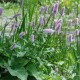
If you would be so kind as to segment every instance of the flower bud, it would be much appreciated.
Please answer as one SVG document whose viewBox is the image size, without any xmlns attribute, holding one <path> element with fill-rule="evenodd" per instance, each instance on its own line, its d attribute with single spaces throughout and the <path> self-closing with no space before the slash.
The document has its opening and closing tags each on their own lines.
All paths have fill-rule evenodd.
<svg viewBox="0 0 80 80">
<path fill-rule="evenodd" d="M 68 26 L 72 26 L 72 20 L 69 20 L 68 22 Z"/>
<path fill-rule="evenodd" d="M 15 29 L 15 25 L 14 22 L 11 26 L 11 31 Z"/>
<path fill-rule="evenodd" d="M 78 18 L 76 18 L 75 21 L 75 25 L 78 25 Z"/>
<path fill-rule="evenodd" d="M 33 21 L 31 22 L 29 22 L 29 26 L 35 27 L 33 26 L 35 26 L 35 22 Z"/>
<path fill-rule="evenodd" d="M 11 19 L 17 18 L 18 16 L 22 16 L 20 15 L 22 14 L 18 13 L 14 15 Z"/>
<path fill-rule="evenodd" d="M 52 11 L 54 11 L 55 5 L 53 2 L 52 7 Z"/>
</svg>

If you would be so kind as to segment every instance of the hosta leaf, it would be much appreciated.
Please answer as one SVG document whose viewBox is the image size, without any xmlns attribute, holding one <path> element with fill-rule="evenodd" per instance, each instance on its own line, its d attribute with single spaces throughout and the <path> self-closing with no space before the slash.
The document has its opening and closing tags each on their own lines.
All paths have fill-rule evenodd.
<svg viewBox="0 0 80 80">
<path fill-rule="evenodd" d="M 38 80 L 44 80 L 46 77 L 46 75 L 41 72 L 39 72 L 34 64 L 27 64 L 29 65 L 25 68 Z"/>
<path fill-rule="evenodd" d="M 25 69 L 26 68 L 21 67 L 23 68 L 11 69 L 11 67 L 9 67 L 7 68 L 9 72 L 12 76 L 16 76 L 20 79 L 23 80 L 27 80 L 28 74 Z"/>
<path fill-rule="evenodd" d="M 24 67 L 29 61 L 29 60 L 22 58 L 15 58 L 8 61 L 12 63 L 11 64 L 10 66 L 15 67 Z"/>
<path fill-rule="evenodd" d="M 0 66 L 3 67 L 4 67 L 5 61 L 5 60 L 0 57 Z"/>
</svg>

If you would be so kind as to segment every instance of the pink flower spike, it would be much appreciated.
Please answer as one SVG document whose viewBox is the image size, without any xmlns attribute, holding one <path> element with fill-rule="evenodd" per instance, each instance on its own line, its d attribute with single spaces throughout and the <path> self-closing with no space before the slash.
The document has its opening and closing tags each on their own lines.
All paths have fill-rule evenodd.
<svg viewBox="0 0 80 80">
<path fill-rule="evenodd" d="M 55 14 L 58 13 L 58 8 L 59 4 L 57 0 L 55 6 L 54 11 Z"/>
<path fill-rule="evenodd" d="M 75 20 L 75 25 L 78 25 L 78 21 L 79 21 L 77 17 Z"/>
<path fill-rule="evenodd" d="M 71 18 L 68 22 L 68 26 L 72 26 L 72 20 Z"/>
<path fill-rule="evenodd" d="M 44 12 L 44 7 L 42 5 L 39 12 L 40 14 Z"/>
<path fill-rule="evenodd" d="M 62 25 L 62 19 L 60 19 L 59 18 L 58 23 L 61 23 Z"/>
<path fill-rule="evenodd" d="M 22 38 L 25 34 L 25 32 L 21 32 L 19 35 L 19 38 Z"/>
<path fill-rule="evenodd" d="M 54 13 L 55 8 L 55 4 L 53 2 L 52 7 L 52 15 L 55 15 L 55 11 Z"/>
<path fill-rule="evenodd" d="M 10 46 L 10 50 L 12 50 L 16 47 L 16 43 L 13 43 L 11 47 Z"/>
<path fill-rule="evenodd" d="M 48 6 L 47 4 L 44 8 L 45 12 L 49 11 L 48 10 Z"/>
<path fill-rule="evenodd" d="M 72 40 L 72 34 L 69 34 L 68 39 L 68 40 L 71 44 Z"/>
<path fill-rule="evenodd" d="M 54 28 L 55 28 L 57 24 L 57 19 L 54 19 L 53 29 Z"/>
<path fill-rule="evenodd" d="M 54 32 L 54 30 L 52 29 L 44 29 L 43 31 L 44 33 L 52 35 Z"/>
<path fill-rule="evenodd" d="M 41 16 L 39 19 L 39 25 L 42 25 L 44 22 L 44 16 Z"/>
<path fill-rule="evenodd" d="M 52 7 L 52 11 L 54 11 L 55 5 L 53 2 Z"/>
<path fill-rule="evenodd" d="M 33 33 L 30 37 L 30 41 L 33 42 L 34 42 L 34 37 Z"/>
<path fill-rule="evenodd" d="M 77 28 L 75 31 L 75 35 L 78 36 L 79 34 L 79 30 Z"/>
<path fill-rule="evenodd" d="M 0 17 L 2 15 L 3 11 L 2 7 L 1 9 L 0 7 Z"/>
<path fill-rule="evenodd" d="M 59 23 L 56 28 L 56 33 L 59 34 L 60 32 L 61 27 L 61 23 Z"/>
<path fill-rule="evenodd" d="M 60 16 L 64 16 L 65 7 L 64 6 L 61 10 L 60 14 L 62 15 Z"/>
</svg>

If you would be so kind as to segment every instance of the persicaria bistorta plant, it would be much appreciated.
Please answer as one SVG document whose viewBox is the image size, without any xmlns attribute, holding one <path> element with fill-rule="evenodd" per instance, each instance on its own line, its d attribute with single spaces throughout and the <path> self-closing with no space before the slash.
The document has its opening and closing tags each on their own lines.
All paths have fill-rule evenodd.
<svg viewBox="0 0 80 80">
<path fill-rule="evenodd" d="M 43 4 L 45 5 L 40 6 L 40 10 L 39 10 L 39 6 L 35 6 L 35 4 L 31 4 L 31 2 L 30 1 L 30 6 L 29 3 L 30 0 L 27 2 L 28 5 L 23 4 L 23 0 L 19 0 L 22 8 L 22 14 L 17 13 L 10 19 L 13 20 L 17 23 L 18 23 L 18 19 L 20 15 L 21 17 L 21 22 L 19 22 L 19 25 L 15 24 L 16 23 L 11 23 L 11 32 L 14 30 L 13 35 L 6 37 L 5 34 L 2 34 L 0 38 L 2 38 L 2 40 L 0 40 L 2 46 L 0 50 L 1 51 L 0 53 L 2 57 L 2 55 L 6 58 L 3 60 L 2 60 L 4 64 L 1 63 L 3 67 L 3 64 L 8 71 L 12 76 L 18 76 L 15 78 L 19 78 L 21 80 L 28 80 L 28 79 L 32 80 L 31 76 L 32 77 L 35 78 L 38 80 L 54 80 L 58 79 L 61 80 L 64 78 L 62 77 L 68 78 L 64 80 L 72 79 L 71 76 L 77 76 L 72 73 L 74 72 L 78 74 L 78 75 L 80 74 L 79 72 L 75 72 L 80 66 L 75 66 L 78 65 L 78 57 L 74 56 L 76 55 L 79 56 L 79 47 L 77 46 L 80 46 L 78 43 L 79 43 L 79 19 L 77 18 L 72 19 L 66 17 L 65 8 L 66 7 L 62 7 L 60 11 L 59 8 L 59 0 L 57 0 L 51 5 Z M 0 15 L 2 15 L 2 9 L 0 9 Z M 5 26 L 2 32 L 2 33 L 5 32 Z M 77 47 L 73 46 L 76 44 Z M 74 21 L 76 23 L 71 23 Z M 76 38 L 78 40 L 73 40 Z M 35 1 L 33 0 L 32 0 L 33 3 Z M 3 52 L 4 53 L 6 54 L 3 55 Z M 17 29 L 14 29 L 15 27 Z M 69 44 L 69 45 L 66 44 L 70 43 Z M 74 66 L 74 67 L 71 66 L 75 65 Z M 70 76 L 69 77 L 69 78 L 66 77 Z M 67 36 L 67 41 L 66 39 Z M 36 11 L 37 9 L 38 11 Z M 68 24 L 67 22 L 68 20 Z M 77 41 L 77 45 L 76 43 Z M 56 79 L 55 77 L 56 75 Z M 26 7 L 27 6 L 27 9 Z M 6 44 L 8 45 L 5 45 Z M 4 45 L 6 46 L 3 46 Z M 63 74 L 64 72 L 64 75 Z"/>
</svg>

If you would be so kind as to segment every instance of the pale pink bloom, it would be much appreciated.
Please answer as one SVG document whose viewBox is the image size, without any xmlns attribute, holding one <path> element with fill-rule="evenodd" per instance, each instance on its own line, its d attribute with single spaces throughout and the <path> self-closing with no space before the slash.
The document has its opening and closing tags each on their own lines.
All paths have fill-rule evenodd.
<svg viewBox="0 0 80 80">
<path fill-rule="evenodd" d="M 43 31 L 44 33 L 52 35 L 54 32 L 54 30 L 52 29 L 44 29 Z"/>
<path fill-rule="evenodd" d="M 79 34 L 79 30 L 77 28 L 75 31 L 75 35 L 78 36 Z"/>
</svg>

